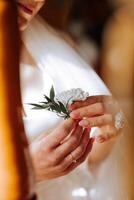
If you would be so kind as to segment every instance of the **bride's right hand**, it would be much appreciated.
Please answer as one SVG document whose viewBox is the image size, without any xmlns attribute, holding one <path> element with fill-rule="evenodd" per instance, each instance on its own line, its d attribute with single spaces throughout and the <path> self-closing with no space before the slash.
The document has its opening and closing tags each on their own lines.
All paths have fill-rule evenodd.
<svg viewBox="0 0 134 200">
<path fill-rule="evenodd" d="M 43 138 L 38 141 L 33 142 L 31 145 L 31 152 L 37 181 L 41 181 L 58 177 L 66 175 L 74 169 L 84 161 L 91 150 L 92 149 L 93 139 L 89 137 L 89 132 L 90 132 L 89 128 L 82 130 L 84 129 L 77 124 L 79 123 L 70 118 L 71 119 L 66 120 L 60 124 L 57 128 L 48 135 L 43 137 Z"/>
</svg>

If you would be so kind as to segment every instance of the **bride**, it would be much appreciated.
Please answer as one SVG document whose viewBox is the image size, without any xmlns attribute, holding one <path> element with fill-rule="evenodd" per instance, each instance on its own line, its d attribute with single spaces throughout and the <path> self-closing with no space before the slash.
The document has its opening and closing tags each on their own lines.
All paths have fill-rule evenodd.
<svg viewBox="0 0 134 200">
<path fill-rule="evenodd" d="M 22 31 L 22 42 L 21 71 L 21 78 L 22 96 L 24 111 L 24 121 L 26 132 L 30 142 L 30 148 L 36 175 L 37 185 L 37 190 L 40 200 L 45 198 L 50 200 L 62 199 L 66 200 L 79 199 L 105 200 L 110 199 L 125 199 L 122 193 L 114 195 L 114 190 L 119 183 L 117 180 L 112 192 L 110 191 L 111 187 L 111 182 L 114 170 L 109 177 L 109 184 L 101 179 L 102 174 L 95 178 L 99 166 L 103 160 L 105 160 L 111 151 L 119 133 L 121 132 L 122 124 L 121 118 L 118 119 L 119 124 L 114 116 L 121 115 L 117 104 L 112 97 L 108 89 L 88 64 L 86 64 L 76 52 L 47 24 L 38 17 L 33 18 L 44 4 L 44 0 L 17 0 L 19 14 L 18 18 L 20 30 Z M 82 102 L 77 102 L 70 106 L 71 112 L 71 118 L 64 121 L 54 114 L 47 111 L 42 110 L 33 111 L 27 103 L 40 102 L 44 94 L 48 94 L 52 85 L 54 86 L 56 93 L 73 88 L 80 88 L 89 93 L 90 97 L 86 100 Z M 88 160 L 89 161 L 79 166 L 86 158 L 89 153 Z M 68 136 L 71 131 L 72 135 L 64 141 L 64 139 Z M 89 139 L 89 131 L 91 136 Z"/>
</svg>

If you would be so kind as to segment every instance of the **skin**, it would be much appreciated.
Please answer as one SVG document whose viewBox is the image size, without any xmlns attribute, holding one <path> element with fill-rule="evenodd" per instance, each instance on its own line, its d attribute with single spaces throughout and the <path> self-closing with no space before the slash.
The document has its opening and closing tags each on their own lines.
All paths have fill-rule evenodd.
<svg viewBox="0 0 134 200">
<path fill-rule="evenodd" d="M 118 111 L 118 109 L 113 106 L 111 111 L 107 105 L 114 105 L 114 101 L 112 97 L 106 96 L 95 96 L 93 97 L 89 97 L 86 101 L 74 103 L 70 108 L 71 112 L 71 118 L 63 122 L 53 131 L 47 135 L 43 132 L 41 137 L 30 145 L 31 154 L 35 170 L 37 182 L 62 176 L 66 175 L 82 163 L 87 157 L 89 154 L 90 167 L 92 163 L 98 163 L 98 161 L 103 160 L 109 153 L 114 142 L 113 142 L 112 138 L 115 138 L 116 133 L 117 133 L 113 125 L 114 124 L 113 115 L 114 115 L 113 110 Z M 38 12 L 43 5 L 44 5 L 45 1 L 41 0 L 17 0 L 18 9 L 19 17 L 18 16 L 19 26 L 21 31 L 25 30 L 32 19 Z M 100 135 L 96 139 L 95 144 L 94 139 L 89 137 L 90 129 L 95 126 L 100 127 Z M 34 60 L 28 52 L 26 48 L 23 48 L 23 53 L 25 54 L 23 62 L 26 63 L 30 63 L 34 66 L 36 66 Z M 31 12 L 27 14 L 27 8 L 25 11 L 24 6 L 31 10 Z M 105 143 L 104 145 L 98 143 Z M 93 144 L 94 142 L 94 146 L 92 149 Z M 78 162 L 73 162 L 76 160 Z"/>
<path fill-rule="evenodd" d="M 116 137 L 119 132 L 120 131 L 117 131 L 114 125 L 115 121 L 114 119 L 115 115 L 119 110 L 119 107 L 117 103 L 113 98 L 112 96 L 100 95 L 97 96 L 91 96 L 89 97 L 84 101 L 77 102 L 73 104 L 70 106 L 70 110 L 72 111 L 70 115 L 73 119 L 78 119 L 80 120 L 79 125 L 85 128 L 94 127 L 99 127 L 101 131 L 99 135 L 99 136 L 96 137 L 96 141 L 101 142 L 99 143 L 110 140 L 112 138 Z"/>
<path fill-rule="evenodd" d="M 62 123 L 52 132 L 48 135 L 49 136 L 44 137 L 44 134 L 41 139 L 35 143 L 32 144 L 33 159 L 36 175 L 36 177 L 37 181 L 41 181 L 58 177 L 66 175 L 78 166 L 83 162 L 84 162 L 92 148 L 93 143 L 94 139 L 93 138 L 89 138 L 89 129 L 85 129 L 83 132 L 83 128 L 79 126 L 77 121 L 70 118 L 69 120 L 66 120 Z M 73 161 L 77 160 L 77 162 Z"/>
<path fill-rule="evenodd" d="M 79 119 L 79 125 L 86 128 L 91 127 L 99 127 L 99 135 L 95 137 L 95 141 L 92 150 L 89 155 L 88 157 L 89 167 L 90 172 L 92 172 L 95 176 L 98 173 L 100 164 L 106 159 L 111 152 L 113 147 L 113 146 L 122 132 L 122 129 L 118 130 L 115 128 L 114 123 L 115 123 L 114 118 L 116 113 L 119 112 L 119 107 L 117 103 L 112 96 L 99 95 L 97 96 L 91 96 L 87 98 L 84 102 L 76 102 L 70 106 L 71 113 L 71 117 L 75 119 Z"/>
<path fill-rule="evenodd" d="M 18 7 L 18 21 L 20 30 L 22 31 L 26 29 L 28 25 L 31 21 L 33 18 L 38 12 L 44 4 L 45 2 L 45 0 L 16 0 Z M 24 9 L 24 7 L 27 8 L 29 9 Z"/>
</svg>

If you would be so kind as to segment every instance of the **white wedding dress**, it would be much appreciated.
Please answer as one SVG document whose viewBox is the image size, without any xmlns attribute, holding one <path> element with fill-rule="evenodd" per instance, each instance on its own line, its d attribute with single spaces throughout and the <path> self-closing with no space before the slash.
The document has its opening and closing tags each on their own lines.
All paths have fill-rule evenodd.
<svg viewBox="0 0 134 200">
<path fill-rule="evenodd" d="M 60 39 L 57 33 L 50 27 L 38 18 L 35 18 L 23 35 L 25 44 L 28 50 L 37 63 L 37 68 L 29 65 L 21 64 L 21 78 L 22 96 L 24 108 L 26 115 L 24 118 L 24 123 L 27 135 L 30 141 L 32 141 L 36 138 L 43 132 L 49 132 L 49 130 L 54 128 L 62 119 L 58 117 L 55 114 L 48 111 L 40 110 L 32 110 L 28 103 L 39 102 L 43 99 L 43 94 L 48 94 L 52 85 L 54 86 L 56 93 L 73 88 L 81 88 L 86 91 L 88 91 L 90 95 L 95 95 L 104 94 L 111 95 L 107 88 L 90 66 L 84 62 L 81 58 L 64 40 Z M 116 176 L 120 177 L 118 172 L 114 170 L 112 176 L 109 175 L 109 171 L 114 162 L 114 169 L 117 162 L 117 155 L 115 159 L 114 157 L 116 150 L 116 144 L 113 152 L 105 162 L 98 180 L 95 180 L 89 172 L 88 173 L 86 162 L 68 175 L 54 180 L 44 182 L 37 185 L 37 191 L 39 196 L 39 200 L 114 200 L 126 200 L 122 194 L 117 192 L 119 182 L 115 179 L 113 185 L 113 180 Z M 107 181 L 106 176 L 110 176 Z"/>
</svg>

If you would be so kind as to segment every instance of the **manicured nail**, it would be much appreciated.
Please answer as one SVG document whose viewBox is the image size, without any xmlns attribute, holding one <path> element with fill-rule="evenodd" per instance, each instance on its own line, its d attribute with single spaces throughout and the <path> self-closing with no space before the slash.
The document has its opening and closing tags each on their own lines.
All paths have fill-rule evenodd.
<svg viewBox="0 0 134 200">
<path fill-rule="evenodd" d="M 70 117 L 74 118 L 75 119 L 80 119 L 79 112 L 75 111 L 74 111 L 70 113 Z"/>
<path fill-rule="evenodd" d="M 70 106 L 69 104 L 69 110 L 71 110 L 76 109 L 76 108 L 75 104 L 71 104 Z"/>
<path fill-rule="evenodd" d="M 105 137 L 100 135 L 101 136 L 97 136 L 96 139 L 96 140 L 98 143 L 102 143 L 105 142 Z"/>
<path fill-rule="evenodd" d="M 81 120 L 79 123 L 80 127 L 81 126 L 87 127 L 89 124 L 90 123 L 86 120 Z"/>
</svg>

